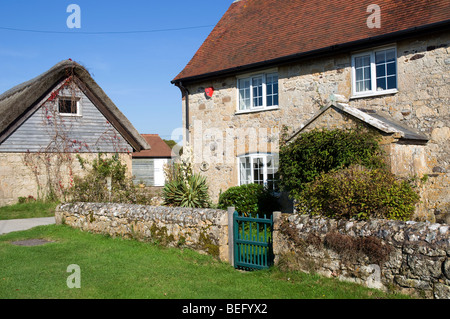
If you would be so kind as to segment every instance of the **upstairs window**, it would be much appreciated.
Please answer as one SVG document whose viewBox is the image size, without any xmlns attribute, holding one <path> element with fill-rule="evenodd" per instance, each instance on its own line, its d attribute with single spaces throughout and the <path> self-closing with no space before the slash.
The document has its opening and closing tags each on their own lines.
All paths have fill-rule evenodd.
<svg viewBox="0 0 450 319">
<path fill-rule="evenodd" d="M 274 108 L 278 106 L 278 73 L 266 73 L 264 74 L 259 74 L 248 77 L 238 78 L 238 91 L 239 111 L 255 111 L 267 108 Z"/>
<path fill-rule="evenodd" d="M 397 92 L 397 56 L 395 48 L 386 48 L 384 49 L 374 50 L 362 53 L 356 54 L 352 56 L 352 84 L 353 96 L 366 96 L 393 93 Z"/>
<path fill-rule="evenodd" d="M 255 183 L 266 186 L 270 190 L 275 192 L 279 191 L 278 164 L 278 156 L 273 154 L 252 154 L 239 157 L 239 185 Z"/>
<path fill-rule="evenodd" d="M 73 116 L 81 115 L 80 108 L 80 104 L 79 99 L 75 99 L 71 97 L 60 97 L 58 103 L 58 111 L 60 115 Z"/>
</svg>

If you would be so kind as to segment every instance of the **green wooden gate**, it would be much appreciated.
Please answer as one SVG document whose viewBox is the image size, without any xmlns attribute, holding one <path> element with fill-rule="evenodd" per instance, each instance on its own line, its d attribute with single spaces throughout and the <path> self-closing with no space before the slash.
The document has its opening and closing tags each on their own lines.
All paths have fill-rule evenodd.
<svg viewBox="0 0 450 319">
<path fill-rule="evenodd" d="M 234 245 L 234 267 L 248 270 L 259 269 L 266 269 L 273 265 L 272 234 L 273 218 L 272 216 L 268 217 L 256 215 L 256 217 L 250 217 L 240 216 L 236 210 L 233 215 L 234 233 L 233 237 Z"/>
</svg>

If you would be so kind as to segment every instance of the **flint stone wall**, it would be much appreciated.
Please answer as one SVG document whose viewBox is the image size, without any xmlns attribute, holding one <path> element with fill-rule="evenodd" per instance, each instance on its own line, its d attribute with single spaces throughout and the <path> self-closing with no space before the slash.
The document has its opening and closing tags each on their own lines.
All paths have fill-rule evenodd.
<svg viewBox="0 0 450 319">
<path fill-rule="evenodd" d="M 282 214 L 279 218 L 274 220 L 273 246 L 276 264 L 294 269 L 310 272 L 315 272 L 330 277 L 336 277 L 342 280 L 353 281 L 374 288 L 385 290 L 399 290 L 404 293 L 426 298 L 450 299 L 450 226 L 445 224 L 409 221 L 407 222 L 386 220 L 356 221 L 335 220 L 324 218 L 315 218 L 305 215 L 294 215 Z M 371 246 L 367 246 L 365 252 L 359 251 L 357 247 L 349 245 L 361 238 L 372 238 Z M 374 263 L 371 253 L 378 257 L 381 250 L 376 248 L 388 248 L 388 252 L 383 262 L 378 265 Z M 330 238 L 339 239 L 338 243 L 330 243 Z M 345 245 L 354 250 L 345 250 Z M 339 234 L 333 237 L 329 234 Z M 378 247 L 373 245 L 379 243 Z"/>
<path fill-rule="evenodd" d="M 187 208 L 105 203 L 68 203 L 57 206 L 55 215 L 57 224 L 64 224 L 90 232 L 110 235 L 114 237 L 134 238 L 139 240 L 156 242 L 171 247 L 187 247 L 203 253 L 208 253 L 224 261 L 228 261 L 228 219 L 226 211 L 215 209 Z"/>
</svg>

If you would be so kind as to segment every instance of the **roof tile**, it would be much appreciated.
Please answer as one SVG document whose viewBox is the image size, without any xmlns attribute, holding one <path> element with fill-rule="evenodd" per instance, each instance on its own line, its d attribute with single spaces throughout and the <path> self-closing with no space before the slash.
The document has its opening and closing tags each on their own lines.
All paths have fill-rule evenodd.
<svg viewBox="0 0 450 319">
<path fill-rule="evenodd" d="M 309 0 L 240 0 L 232 4 L 186 67 L 177 75 L 173 82 L 252 65 L 281 58 L 322 49 L 334 46 L 443 22 L 450 20 L 450 0 L 353 0 L 331 1 Z M 369 28 L 366 22 L 371 13 L 366 10 L 373 2 L 381 7 L 381 28 Z"/>
</svg>

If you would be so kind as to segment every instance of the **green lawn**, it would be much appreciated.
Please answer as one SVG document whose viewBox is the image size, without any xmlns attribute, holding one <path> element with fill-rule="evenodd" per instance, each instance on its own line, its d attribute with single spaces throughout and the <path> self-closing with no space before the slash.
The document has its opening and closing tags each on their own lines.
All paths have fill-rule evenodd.
<svg viewBox="0 0 450 319">
<path fill-rule="evenodd" d="M 297 272 L 284 272 L 276 268 L 265 271 L 245 272 L 235 270 L 230 265 L 216 260 L 210 256 L 202 255 L 187 249 L 169 249 L 149 243 L 114 238 L 82 232 L 64 225 L 50 225 L 37 227 L 27 231 L 12 233 L 0 236 L 0 299 L 13 298 L 75 299 L 80 298 L 114 299 L 118 298 L 211 299 L 274 299 L 279 298 L 298 299 L 385 298 L 399 298 L 403 296 L 385 294 L 379 291 L 367 289 L 361 286 L 315 275 L 309 275 Z M 72 264 L 79 265 L 81 272 L 81 288 L 67 288 L 68 275 L 67 267 Z M 12 245 L 14 241 L 38 238 L 53 241 L 44 245 L 31 247 Z"/>
<path fill-rule="evenodd" d="M 8 206 L 0 207 L 0 220 L 19 219 L 26 218 L 49 217 L 54 216 L 57 203 L 49 202 L 34 201 L 32 202 L 24 203 L 20 203 Z"/>
</svg>

